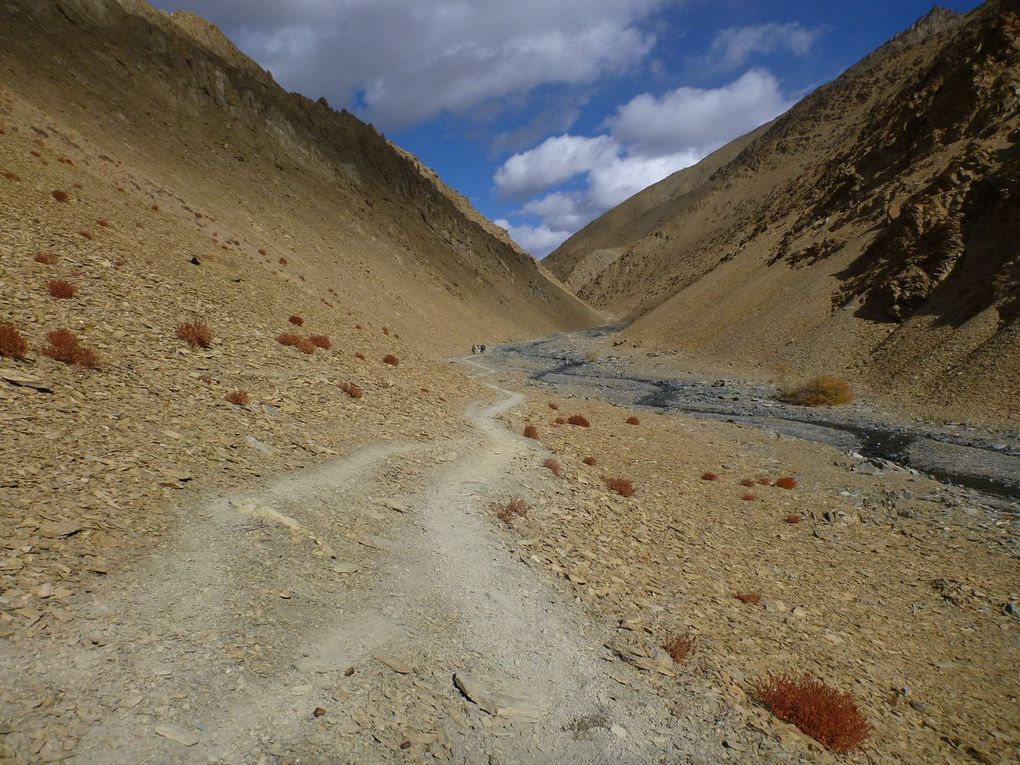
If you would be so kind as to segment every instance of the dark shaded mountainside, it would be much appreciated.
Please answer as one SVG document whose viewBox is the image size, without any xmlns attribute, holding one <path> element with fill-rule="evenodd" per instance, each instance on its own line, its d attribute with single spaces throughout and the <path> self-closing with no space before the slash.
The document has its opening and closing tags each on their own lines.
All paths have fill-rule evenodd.
<svg viewBox="0 0 1020 765">
<path fill-rule="evenodd" d="M 104 159 L 89 167 L 101 181 L 130 166 L 143 180 L 127 188 L 158 203 L 163 213 L 180 214 L 189 228 L 232 228 L 239 233 L 236 254 L 277 269 L 279 255 L 288 260 L 282 276 L 327 299 L 325 284 L 342 288 L 345 307 L 399 320 L 408 336 L 445 349 L 458 348 L 471 339 L 533 334 L 591 323 L 594 314 L 547 276 L 540 266 L 419 163 L 354 116 L 281 89 L 266 72 L 236 49 L 212 24 L 187 13 L 164 14 L 137 0 L 17 0 L 0 7 L 0 61 L 5 89 L 52 120 L 50 126 L 36 125 L 35 139 L 73 133 L 95 146 Z"/>
<path fill-rule="evenodd" d="M 948 416 L 1020 419 L 1020 12 L 1015 1 L 992 0 L 964 17 L 939 8 L 789 111 L 786 115 L 641 193 L 576 234 L 544 261 L 550 269 L 589 303 L 632 320 L 626 335 L 649 345 L 682 350 L 700 358 L 766 374 L 779 369 L 802 373 L 829 371 L 845 374 L 877 395 Z"/>
</svg>

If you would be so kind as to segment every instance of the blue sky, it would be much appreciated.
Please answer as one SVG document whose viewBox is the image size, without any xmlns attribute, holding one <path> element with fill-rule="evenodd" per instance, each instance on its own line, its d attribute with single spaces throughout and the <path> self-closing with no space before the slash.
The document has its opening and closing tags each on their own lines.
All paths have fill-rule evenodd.
<svg viewBox="0 0 1020 765">
<path fill-rule="evenodd" d="M 271 71 L 282 86 L 351 110 L 422 159 L 533 254 L 541 258 L 585 223 L 634 193 L 775 116 L 927 13 L 932 4 L 921 0 L 850 0 L 838 3 L 779 0 L 261 0 L 159 0 L 157 7 L 195 11 L 218 24 L 246 53 Z M 961 12 L 978 6 L 976 0 L 950 0 L 942 5 Z"/>
</svg>

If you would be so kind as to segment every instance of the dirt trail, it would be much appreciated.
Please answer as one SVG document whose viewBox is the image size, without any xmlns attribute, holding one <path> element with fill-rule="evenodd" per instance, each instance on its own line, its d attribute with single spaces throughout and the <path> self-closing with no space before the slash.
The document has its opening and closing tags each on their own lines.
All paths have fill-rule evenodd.
<svg viewBox="0 0 1020 765">
<path fill-rule="evenodd" d="M 331 465 L 288 476 L 260 489 L 219 498 L 191 511 L 171 540 L 138 572 L 114 578 L 93 594 L 81 632 L 62 644 L 36 640 L 5 646 L 0 659 L 8 676 L 23 676 L 28 702 L 5 702 L 4 716 L 16 723 L 7 745 L 42 761 L 109 762 L 355 762 L 389 760 L 480 762 L 647 762 L 691 751 L 692 743 L 671 734 L 677 722 L 665 710 L 612 678 L 599 630 L 533 570 L 510 556 L 486 505 L 519 487 L 515 473 L 535 464 L 539 448 L 508 431 L 493 418 L 522 402 L 522 395 L 494 388 L 501 395 L 497 403 L 473 405 L 467 414 L 474 430 L 452 443 L 375 445 Z M 68 726 L 68 740 L 49 738 L 39 750 L 17 724 L 40 710 Z M 453 684 L 454 673 L 485 708 L 512 707 L 499 714 L 484 713 Z"/>
</svg>

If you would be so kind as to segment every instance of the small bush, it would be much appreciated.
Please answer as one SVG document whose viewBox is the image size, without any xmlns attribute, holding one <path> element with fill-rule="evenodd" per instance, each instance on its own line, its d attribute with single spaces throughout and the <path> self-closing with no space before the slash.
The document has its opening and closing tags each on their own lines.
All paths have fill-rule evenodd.
<svg viewBox="0 0 1020 765">
<path fill-rule="evenodd" d="M 78 232 L 80 236 L 88 240 L 93 240 L 94 236 L 90 231 L 83 229 Z"/>
<path fill-rule="evenodd" d="M 756 480 L 758 485 L 767 486 L 771 486 L 772 482 L 770 478 L 765 476 L 759 476 Z"/>
<path fill-rule="evenodd" d="M 739 485 L 750 488 L 755 486 L 756 484 L 755 480 L 748 478 L 740 480 Z"/>
<path fill-rule="evenodd" d="M 302 316 L 296 315 L 291 315 L 288 320 L 290 323 L 300 327 L 304 325 L 304 320 Z"/>
<path fill-rule="evenodd" d="M 491 509 L 499 520 L 510 526 L 516 518 L 522 518 L 526 516 L 530 508 L 526 501 L 518 497 L 512 497 L 507 503 L 503 504 L 497 502 L 491 505 Z"/>
<path fill-rule="evenodd" d="M 53 265 L 57 263 L 59 257 L 54 254 L 40 251 L 36 253 L 33 259 L 35 262 L 48 265 Z"/>
<path fill-rule="evenodd" d="M 798 677 L 781 674 L 768 677 L 753 688 L 753 695 L 778 718 L 795 726 L 833 752 L 846 753 L 857 749 L 870 734 L 871 728 L 852 696 L 848 693 L 837 690 L 808 674 Z"/>
<path fill-rule="evenodd" d="M 757 498 L 755 494 L 751 492 L 746 492 L 741 495 L 741 500 L 746 501 L 753 501 Z"/>
<path fill-rule="evenodd" d="M 302 352 L 306 354 L 310 354 L 314 353 L 317 347 L 313 341 L 309 338 L 299 338 L 299 339 L 295 346 Z"/>
<path fill-rule="evenodd" d="M 762 600 L 761 592 L 738 592 L 734 594 L 734 597 L 742 603 L 756 605 L 760 605 Z"/>
<path fill-rule="evenodd" d="M 560 426 L 558 425 L 563 425 L 567 423 L 567 419 L 565 417 L 559 416 L 561 417 L 556 417 L 554 420 L 554 424 Z"/>
<path fill-rule="evenodd" d="M 597 464 L 596 458 L 592 456 L 586 456 L 583 460 L 584 465 L 593 466 Z"/>
<path fill-rule="evenodd" d="M 57 201 L 64 203 L 69 200 L 69 194 L 62 190 L 55 190 L 51 192 L 52 197 Z"/>
<path fill-rule="evenodd" d="M 357 352 L 354 354 L 355 358 L 356 358 L 362 361 L 365 361 L 366 359 L 365 355 L 361 352 Z"/>
<path fill-rule="evenodd" d="M 51 280 L 47 282 L 47 288 L 50 296 L 59 299 L 69 299 L 74 297 L 76 290 L 75 286 L 68 282 L 61 280 Z"/>
<path fill-rule="evenodd" d="M 784 389 L 781 394 L 782 399 L 792 404 L 804 406 L 831 406 L 851 403 L 855 398 L 850 384 L 845 380 L 829 375 L 820 375 L 797 387 Z"/>
<path fill-rule="evenodd" d="M 711 471 L 706 471 L 701 475 L 701 479 L 707 481 L 716 481 L 719 479 L 719 475 Z"/>
<path fill-rule="evenodd" d="M 625 423 L 631 425 L 636 425 L 634 426 L 640 425 L 640 421 L 638 417 L 634 416 L 631 416 L 626 419 Z"/>
<path fill-rule="evenodd" d="M 15 181 L 19 181 L 20 177 L 15 173 L 11 171 L 4 171 L 0 174 L 4 177 L 9 180 Z"/>
<path fill-rule="evenodd" d="M 199 322 L 187 322 L 178 325 L 176 331 L 176 337 L 194 347 L 199 347 L 206 348 L 210 347 L 213 337 L 212 331 L 205 323 Z"/>
<path fill-rule="evenodd" d="M 539 440 L 539 437 L 537 429 L 533 424 L 527 424 L 524 429 L 523 433 L 524 437 L 535 440 Z"/>
<path fill-rule="evenodd" d="M 558 462 L 555 459 L 549 458 L 543 462 L 543 466 L 552 472 L 555 476 L 560 477 L 562 473 L 562 468 Z"/>
<path fill-rule="evenodd" d="M 249 394 L 243 390 L 233 390 L 225 396 L 225 400 L 230 403 L 239 406 L 246 406 L 250 401 Z"/>
<path fill-rule="evenodd" d="M 693 650 L 697 642 L 697 636 L 688 632 L 674 637 L 669 640 L 663 645 L 663 649 L 668 653 L 675 663 L 680 664 L 684 664 Z"/>
<path fill-rule="evenodd" d="M 325 335 L 311 335 L 308 339 L 318 348 L 327 350 L 331 348 L 331 341 L 329 337 Z"/>
<path fill-rule="evenodd" d="M 16 359 L 23 359 L 28 350 L 28 344 L 15 325 L 10 322 L 0 322 L 0 356 Z"/>
<path fill-rule="evenodd" d="M 388 365 L 396 368 L 399 364 L 399 360 L 396 356 L 391 354 L 387 354 L 383 359 L 383 362 Z"/>
<path fill-rule="evenodd" d="M 80 342 L 76 335 L 66 328 L 61 328 L 47 334 L 48 345 L 41 350 L 43 354 L 57 361 L 82 367 L 88 369 L 98 369 L 101 365 L 100 357 L 95 351 L 81 346 Z"/>
<path fill-rule="evenodd" d="M 797 524 L 802 521 L 802 517 L 798 514 L 789 514 L 784 517 L 784 521 L 789 524 Z"/>
<path fill-rule="evenodd" d="M 353 383 L 347 382 L 342 385 L 341 389 L 353 399 L 360 399 L 364 394 L 363 388 Z"/>
<path fill-rule="evenodd" d="M 284 257 L 280 257 L 278 261 L 279 265 L 285 267 L 289 264 L 288 263 L 287 259 Z"/>
<path fill-rule="evenodd" d="M 605 477 L 604 482 L 610 490 L 624 497 L 631 497 L 637 492 L 631 480 L 621 478 Z"/>
<path fill-rule="evenodd" d="M 382 333 L 387 336 L 390 334 L 390 330 L 388 326 L 383 326 L 382 329 Z"/>
<path fill-rule="evenodd" d="M 96 220 L 97 225 L 106 228 L 110 227 L 110 224 L 108 220 L 103 218 L 100 218 Z"/>
<path fill-rule="evenodd" d="M 559 409 L 559 405 L 554 402 L 549 402 L 548 405 L 549 408 L 554 411 L 558 411 Z"/>
<path fill-rule="evenodd" d="M 570 416 L 567 420 L 568 423 L 572 425 L 586 428 L 590 427 L 590 421 L 583 415 L 576 414 Z"/>
<path fill-rule="evenodd" d="M 773 485 L 777 487 L 789 490 L 797 488 L 798 484 L 797 480 L 794 478 L 787 475 L 776 480 Z"/>
</svg>

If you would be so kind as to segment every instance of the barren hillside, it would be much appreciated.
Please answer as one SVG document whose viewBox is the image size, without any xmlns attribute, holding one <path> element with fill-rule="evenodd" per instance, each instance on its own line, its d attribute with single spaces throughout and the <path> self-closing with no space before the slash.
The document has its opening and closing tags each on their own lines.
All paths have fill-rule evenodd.
<svg viewBox="0 0 1020 765">
<path fill-rule="evenodd" d="M 1015 243 L 1020 212 L 1015 192 L 1020 176 L 1020 21 L 1015 3 L 992 0 L 965 17 L 938 9 L 772 123 L 633 198 L 574 236 L 546 260 L 548 268 L 592 304 L 633 320 L 626 333 L 632 340 L 761 376 L 829 371 L 846 375 L 875 395 L 946 416 L 1001 420 L 1020 417 L 1020 254 Z"/>
</svg>

